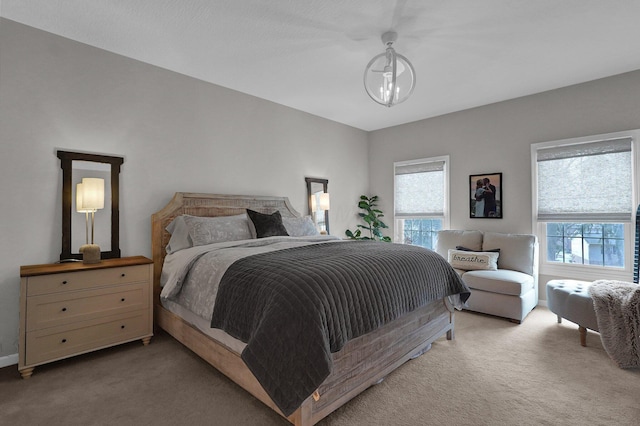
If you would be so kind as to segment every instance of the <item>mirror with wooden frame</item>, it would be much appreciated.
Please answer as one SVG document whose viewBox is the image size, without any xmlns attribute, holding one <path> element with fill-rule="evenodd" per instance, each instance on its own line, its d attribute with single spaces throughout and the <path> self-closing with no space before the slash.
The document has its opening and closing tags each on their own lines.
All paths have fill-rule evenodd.
<svg viewBox="0 0 640 426">
<path fill-rule="evenodd" d="M 79 251 L 80 246 L 88 242 L 89 238 L 89 232 L 86 222 L 86 213 L 77 213 L 76 198 L 76 188 L 83 178 L 99 178 L 104 179 L 104 208 L 96 211 L 94 215 L 94 225 L 95 235 L 91 238 L 100 246 L 102 259 L 117 258 L 121 256 L 119 245 L 119 180 L 120 168 L 125 160 L 121 157 L 64 151 L 57 151 L 57 156 L 60 160 L 63 173 L 62 204 L 62 250 L 59 260 L 82 259 L 82 255 Z"/>
<path fill-rule="evenodd" d="M 328 193 L 328 179 L 311 178 L 307 177 L 305 179 L 307 187 L 307 191 L 308 211 L 317 227 L 321 232 L 324 231 L 329 235 L 329 211 L 319 209 L 320 204 L 319 199 L 319 194 Z M 313 207 L 314 203 L 316 207 L 315 212 Z M 317 202 L 313 203 L 314 197 Z"/>
</svg>

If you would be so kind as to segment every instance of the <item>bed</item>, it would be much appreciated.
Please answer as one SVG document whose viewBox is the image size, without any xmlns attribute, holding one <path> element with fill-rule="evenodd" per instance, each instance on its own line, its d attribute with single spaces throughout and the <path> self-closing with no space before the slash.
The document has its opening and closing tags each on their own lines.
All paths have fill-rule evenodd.
<svg viewBox="0 0 640 426">
<path fill-rule="evenodd" d="M 166 229 L 178 216 L 185 215 L 200 217 L 230 217 L 242 214 L 248 209 L 267 214 L 277 212 L 284 218 L 299 218 L 300 214 L 293 208 L 286 197 L 249 196 L 185 193 L 176 193 L 172 200 L 161 210 L 152 215 L 152 250 L 154 266 L 154 311 L 156 324 L 266 405 L 295 425 L 308 426 L 315 424 L 369 387 L 379 382 L 388 374 L 408 360 L 420 355 L 429 349 L 432 342 L 444 335 L 450 341 L 454 336 L 454 304 L 460 303 L 458 295 L 442 297 L 424 304 L 401 316 L 390 321 L 367 333 L 348 340 L 337 352 L 330 354 L 330 369 L 327 377 L 294 409 L 283 410 L 281 402 L 266 390 L 240 354 L 247 345 L 217 329 L 209 329 L 208 321 L 168 301 L 161 303 L 161 277 L 167 249 L 171 236 Z M 334 242 L 343 246 L 351 242 Z M 323 244 L 313 244 L 314 249 Z"/>
</svg>

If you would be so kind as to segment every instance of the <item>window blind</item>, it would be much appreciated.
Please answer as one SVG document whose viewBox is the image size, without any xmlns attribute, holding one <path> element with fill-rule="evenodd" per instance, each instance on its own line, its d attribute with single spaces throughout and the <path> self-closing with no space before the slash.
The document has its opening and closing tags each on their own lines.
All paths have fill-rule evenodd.
<svg viewBox="0 0 640 426">
<path fill-rule="evenodd" d="M 633 165 L 631 152 L 632 138 L 620 138 L 609 140 L 537 149 L 537 219 L 541 221 L 586 222 L 609 221 L 625 222 L 632 220 L 633 200 Z"/>
<path fill-rule="evenodd" d="M 395 170 L 395 216 L 404 218 L 413 217 L 444 217 L 445 185 L 444 161 L 432 161 L 430 162 L 396 165 Z"/>
</svg>

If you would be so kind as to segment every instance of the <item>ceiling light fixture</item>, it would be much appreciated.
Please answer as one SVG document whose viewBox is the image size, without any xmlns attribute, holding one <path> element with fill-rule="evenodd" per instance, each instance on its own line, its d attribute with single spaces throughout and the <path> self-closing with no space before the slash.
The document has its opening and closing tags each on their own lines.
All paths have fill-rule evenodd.
<svg viewBox="0 0 640 426">
<path fill-rule="evenodd" d="M 365 70 L 364 77 L 364 85 L 369 96 L 377 103 L 390 107 L 408 99 L 414 90 L 416 81 L 414 68 L 407 58 L 402 55 L 396 53 L 392 46 L 397 38 L 397 33 L 392 31 L 383 33 L 381 37 L 383 43 L 386 47 L 386 51 L 374 57 L 368 64 Z"/>
</svg>

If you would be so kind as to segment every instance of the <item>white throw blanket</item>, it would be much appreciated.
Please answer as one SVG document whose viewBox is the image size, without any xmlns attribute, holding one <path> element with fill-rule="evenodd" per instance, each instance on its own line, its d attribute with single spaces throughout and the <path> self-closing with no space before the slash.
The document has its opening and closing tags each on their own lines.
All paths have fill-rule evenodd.
<svg viewBox="0 0 640 426">
<path fill-rule="evenodd" d="M 593 300 L 599 330 L 604 348 L 609 355 L 617 364 L 621 368 L 635 368 L 640 367 L 640 285 L 627 282 L 608 280 L 599 280 L 593 282 L 589 289 L 589 293 Z"/>
</svg>

